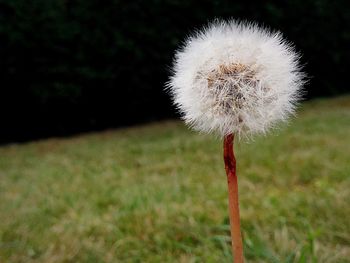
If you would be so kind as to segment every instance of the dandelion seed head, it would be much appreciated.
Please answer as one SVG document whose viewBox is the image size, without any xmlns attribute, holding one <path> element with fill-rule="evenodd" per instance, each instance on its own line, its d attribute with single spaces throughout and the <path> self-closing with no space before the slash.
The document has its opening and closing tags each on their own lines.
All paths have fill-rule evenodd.
<svg viewBox="0 0 350 263">
<path fill-rule="evenodd" d="M 301 96 L 302 87 L 305 81 L 298 62 L 299 56 L 291 45 L 282 39 L 281 34 L 257 27 L 257 25 L 233 21 L 225 22 L 216 21 L 186 40 L 182 48 L 176 52 L 172 76 L 167 86 L 172 96 L 174 103 L 179 110 L 185 122 L 198 131 L 213 133 L 223 136 L 234 133 L 240 136 L 248 136 L 258 133 L 264 133 L 280 121 L 287 120 L 290 115 L 294 113 L 296 105 Z"/>
</svg>

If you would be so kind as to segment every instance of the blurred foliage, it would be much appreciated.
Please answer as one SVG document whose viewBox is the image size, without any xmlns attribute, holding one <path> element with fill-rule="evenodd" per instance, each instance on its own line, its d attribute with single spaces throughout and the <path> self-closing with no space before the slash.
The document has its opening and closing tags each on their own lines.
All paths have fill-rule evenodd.
<svg viewBox="0 0 350 263">
<path fill-rule="evenodd" d="M 60 139 L 55 138 L 23 144 L 0 147 L 0 263 L 101 263 L 192 263 L 196 262 L 215 263 L 232 262 L 227 201 L 227 186 L 222 157 L 222 143 L 210 136 L 190 131 L 182 122 L 167 121 L 153 124 Z M 236 149 L 240 194 L 241 219 L 246 261 L 252 263 L 350 263 L 350 161 L 350 96 L 333 99 L 316 99 L 303 105 L 292 125 L 284 126 L 270 136 L 259 136 L 251 143 L 236 143 Z"/>
<path fill-rule="evenodd" d="M 39 136 L 58 135 L 87 130 L 125 125 L 173 116 L 173 110 L 168 97 L 163 91 L 175 49 L 190 32 L 217 17 L 253 20 L 282 31 L 287 39 L 294 42 L 303 55 L 303 62 L 311 79 L 308 89 L 308 97 L 331 95 L 345 93 L 348 89 L 346 81 L 347 61 L 350 61 L 348 44 L 350 39 L 350 6 L 349 1 L 342 0 L 248 1 L 241 2 L 204 0 L 200 1 L 153 0 L 145 1 L 138 0 L 132 1 L 110 0 L 106 1 L 88 0 L 0 0 L 0 84 L 2 88 L 0 106 L 2 123 L 0 140 L 23 140 Z"/>
</svg>

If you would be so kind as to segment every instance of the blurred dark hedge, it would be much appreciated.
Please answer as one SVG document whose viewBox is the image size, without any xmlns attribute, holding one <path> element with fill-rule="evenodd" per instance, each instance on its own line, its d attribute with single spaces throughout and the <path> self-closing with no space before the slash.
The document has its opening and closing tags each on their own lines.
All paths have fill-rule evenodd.
<svg viewBox="0 0 350 263">
<path fill-rule="evenodd" d="M 164 84 L 167 80 L 174 50 L 194 28 L 199 28 L 209 20 L 216 18 L 231 18 L 254 20 L 263 24 L 284 32 L 286 38 L 295 43 L 298 50 L 302 52 L 305 69 L 311 78 L 308 88 L 308 97 L 335 95 L 349 91 L 346 83 L 349 57 L 350 23 L 349 0 L 242 1 L 218 1 L 212 0 L 190 1 L 163 0 L 131 1 L 111 0 L 107 1 L 87 0 L 1 0 L 0 5 L 0 49 L 1 121 L 0 142 L 17 141 L 49 136 L 65 135 L 77 132 L 115 127 L 166 118 L 174 116 L 174 110 L 167 95 L 163 91 Z"/>
</svg>

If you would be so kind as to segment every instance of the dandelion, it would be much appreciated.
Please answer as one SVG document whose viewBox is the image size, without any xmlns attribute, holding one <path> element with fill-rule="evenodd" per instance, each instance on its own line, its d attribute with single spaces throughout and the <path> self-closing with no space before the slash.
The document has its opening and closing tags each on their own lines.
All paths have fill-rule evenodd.
<svg viewBox="0 0 350 263">
<path fill-rule="evenodd" d="M 301 96 L 301 92 L 304 81 L 304 75 L 300 70 L 298 62 L 299 57 L 292 46 L 284 40 L 279 32 L 272 32 L 255 24 L 232 21 L 227 22 L 216 21 L 186 40 L 182 48 L 176 52 L 173 73 L 167 86 L 175 104 L 187 124 L 194 129 L 201 132 L 212 133 L 224 138 L 224 160 L 228 183 L 230 220 L 232 241 L 232 246 L 235 262 L 243 262 L 243 251 L 240 227 L 238 195 L 238 186 L 236 172 L 236 162 L 233 150 L 233 143 L 235 134 L 238 139 L 247 138 L 260 133 L 265 133 L 280 121 L 284 121 L 294 113 L 297 103 Z"/>
</svg>

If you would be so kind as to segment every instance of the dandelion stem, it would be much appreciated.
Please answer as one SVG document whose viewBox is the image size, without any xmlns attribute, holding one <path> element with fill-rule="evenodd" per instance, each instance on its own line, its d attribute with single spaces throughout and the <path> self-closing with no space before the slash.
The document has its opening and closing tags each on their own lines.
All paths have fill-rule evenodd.
<svg viewBox="0 0 350 263">
<path fill-rule="evenodd" d="M 233 147 L 234 135 L 230 134 L 225 136 L 224 141 L 224 156 L 225 168 L 227 176 L 228 187 L 229 203 L 229 211 L 230 225 L 232 244 L 232 251 L 234 258 L 234 263 L 244 263 L 242 239 L 240 228 L 239 202 L 238 197 L 238 184 L 236 172 L 236 160 L 234 154 Z"/>
</svg>

